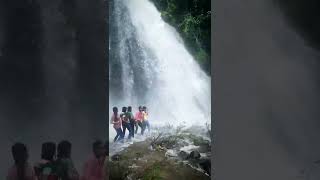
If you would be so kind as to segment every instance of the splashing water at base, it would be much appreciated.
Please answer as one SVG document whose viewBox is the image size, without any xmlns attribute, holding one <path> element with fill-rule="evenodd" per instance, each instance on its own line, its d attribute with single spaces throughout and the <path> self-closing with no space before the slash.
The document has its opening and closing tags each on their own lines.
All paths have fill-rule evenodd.
<svg viewBox="0 0 320 180">
<path fill-rule="evenodd" d="M 148 108 L 150 121 L 151 125 L 164 125 L 169 123 L 174 126 L 181 124 L 188 126 L 199 125 L 204 125 L 211 122 L 211 89 L 210 78 L 204 73 L 184 46 L 183 42 L 178 33 L 169 25 L 162 20 L 161 15 L 153 4 L 147 0 L 117 0 L 111 1 L 110 30 L 110 56 L 109 60 L 110 66 L 109 83 L 110 87 L 109 102 L 110 107 L 117 106 L 120 110 L 122 106 L 132 106 L 135 114 L 139 105 L 146 105 Z M 115 131 L 111 125 L 109 131 L 110 141 L 115 135 Z M 108 114 L 112 115 L 111 107 Z"/>
</svg>

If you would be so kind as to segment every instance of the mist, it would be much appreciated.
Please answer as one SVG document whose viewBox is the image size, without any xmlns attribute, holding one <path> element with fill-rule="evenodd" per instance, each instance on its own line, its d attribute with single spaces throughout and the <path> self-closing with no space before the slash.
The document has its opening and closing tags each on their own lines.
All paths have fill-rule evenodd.
<svg viewBox="0 0 320 180">
<path fill-rule="evenodd" d="M 14 142 L 20 141 L 26 144 L 29 150 L 31 164 L 40 159 L 41 144 L 46 141 L 53 141 L 57 143 L 62 140 L 69 140 L 73 146 L 72 158 L 80 172 L 85 160 L 91 152 L 91 144 L 96 139 L 107 140 L 108 130 L 106 106 L 108 98 L 106 94 L 106 52 L 107 33 L 106 14 L 107 3 L 101 0 L 93 2 L 84 0 L 78 1 L 63 0 L 55 1 L 43 1 L 1 0 L 0 27 L 0 59 L 1 63 L 0 70 L 0 127 L 2 147 L 0 151 L 1 167 L 0 176 L 5 177 L 7 169 L 13 164 L 10 149 Z"/>
<path fill-rule="evenodd" d="M 315 161 L 320 159 L 320 146 L 319 139 L 320 135 L 319 116 L 319 81 L 318 77 L 319 59 L 319 52 L 316 46 L 317 40 L 314 35 L 317 31 L 316 16 L 314 9 L 317 3 L 306 1 L 271 1 L 267 0 L 237 1 L 215 1 L 213 5 L 215 14 L 213 37 L 213 69 L 214 75 L 213 84 L 214 96 L 213 105 L 216 124 L 216 167 L 217 179 L 233 179 L 241 177 L 241 179 L 277 179 L 281 180 L 288 179 L 298 179 L 298 176 L 306 176 Z"/>
</svg>

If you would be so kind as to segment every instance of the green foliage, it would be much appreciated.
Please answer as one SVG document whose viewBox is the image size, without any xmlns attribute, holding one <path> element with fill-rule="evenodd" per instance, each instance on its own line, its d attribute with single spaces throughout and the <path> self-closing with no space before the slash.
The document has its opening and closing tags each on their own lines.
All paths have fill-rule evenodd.
<svg viewBox="0 0 320 180">
<path fill-rule="evenodd" d="M 188 137 L 193 143 L 195 146 L 199 146 L 209 144 L 211 143 L 207 140 L 206 140 L 203 138 L 202 137 L 191 134 L 189 134 Z"/>
<path fill-rule="evenodd" d="M 142 178 L 144 180 L 162 180 L 165 179 L 161 177 L 161 167 L 160 163 L 154 163 L 153 165 L 146 170 Z"/>
<path fill-rule="evenodd" d="M 162 17 L 166 22 L 175 27 L 182 37 L 188 50 L 194 57 L 203 69 L 210 75 L 211 59 L 211 0 L 151 0 L 160 11 Z"/>
</svg>

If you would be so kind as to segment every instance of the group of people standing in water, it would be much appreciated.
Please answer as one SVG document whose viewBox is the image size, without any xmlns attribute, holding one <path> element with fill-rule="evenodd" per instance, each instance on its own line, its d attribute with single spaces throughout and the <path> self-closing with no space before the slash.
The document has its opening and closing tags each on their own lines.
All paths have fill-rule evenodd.
<svg viewBox="0 0 320 180">
<path fill-rule="evenodd" d="M 22 143 L 16 143 L 12 146 L 11 150 L 13 157 L 14 161 L 14 165 L 9 169 L 7 176 L 7 180 L 108 180 L 107 167 L 107 144 L 102 143 L 102 141 L 98 140 L 92 144 L 92 149 L 93 153 L 84 164 L 83 172 L 81 176 L 77 171 L 75 167 L 71 158 L 71 143 L 68 141 L 61 141 L 56 148 L 56 144 L 53 142 L 46 142 L 42 144 L 41 155 L 41 160 L 33 166 L 28 163 L 28 159 L 29 155 L 27 147 Z M 56 155 L 56 150 L 57 152 L 57 158 Z"/>
<path fill-rule="evenodd" d="M 122 111 L 119 115 L 118 111 L 118 107 L 113 107 L 113 113 L 111 119 L 111 123 L 116 131 L 116 135 L 114 139 L 114 142 L 118 141 L 123 140 L 126 134 L 126 130 L 128 130 L 128 139 L 129 139 L 133 138 L 135 134 L 137 134 L 139 126 L 141 130 L 141 135 L 143 135 L 147 127 L 148 131 L 150 131 L 150 124 L 148 118 L 148 114 L 146 106 L 139 106 L 138 111 L 134 116 L 132 112 L 132 108 L 133 107 L 130 106 L 126 107 L 122 107 Z"/>
</svg>

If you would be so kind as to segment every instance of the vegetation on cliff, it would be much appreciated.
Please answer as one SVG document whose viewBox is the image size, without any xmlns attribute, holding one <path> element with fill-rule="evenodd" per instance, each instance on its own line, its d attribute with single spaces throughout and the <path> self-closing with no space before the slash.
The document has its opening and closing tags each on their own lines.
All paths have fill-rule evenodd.
<svg viewBox="0 0 320 180">
<path fill-rule="evenodd" d="M 189 51 L 204 70 L 210 75 L 211 73 L 211 12 L 211 0 L 151 0 L 155 5 L 161 13 L 162 18 L 168 23 L 174 27 L 180 34 L 183 39 L 186 46 Z"/>
</svg>

